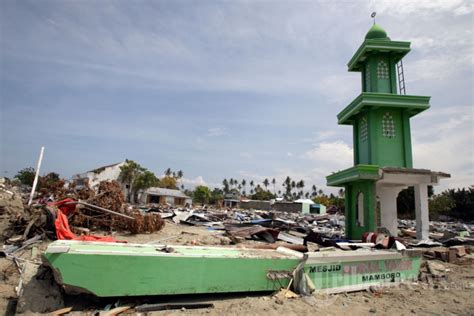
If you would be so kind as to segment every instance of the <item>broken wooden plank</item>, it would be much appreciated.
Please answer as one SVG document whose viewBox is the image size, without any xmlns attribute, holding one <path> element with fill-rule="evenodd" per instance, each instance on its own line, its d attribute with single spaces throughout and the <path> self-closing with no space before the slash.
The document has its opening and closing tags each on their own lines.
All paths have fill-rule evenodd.
<svg viewBox="0 0 474 316">
<path fill-rule="evenodd" d="M 278 239 L 292 244 L 303 245 L 304 243 L 304 239 L 299 237 L 294 236 L 284 232 L 279 232 L 278 237 Z"/>
<path fill-rule="evenodd" d="M 136 219 L 132 217 L 124 214 L 107 209 L 96 205 L 90 204 L 86 202 L 80 200 L 78 201 L 74 201 L 65 203 L 66 205 L 69 204 L 78 204 L 86 206 L 93 209 L 119 216 L 129 219 L 134 220 Z"/>
<path fill-rule="evenodd" d="M 68 313 L 72 310 L 73 307 L 65 307 L 67 308 L 63 308 L 55 311 L 50 314 L 53 316 L 57 316 L 62 315 Z"/>
</svg>

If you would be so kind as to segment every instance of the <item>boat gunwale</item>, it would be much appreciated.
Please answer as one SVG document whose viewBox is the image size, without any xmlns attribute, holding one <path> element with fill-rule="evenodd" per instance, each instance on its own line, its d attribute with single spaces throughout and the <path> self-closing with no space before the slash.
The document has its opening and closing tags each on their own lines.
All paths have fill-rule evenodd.
<svg viewBox="0 0 474 316">
<path fill-rule="evenodd" d="M 86 241 L 68 241 L 62 240 L 51 243 L 45 251 L 44 255 L 61 254 L 108 255 L 151 257 L 193 258 L 213 258 L 258 259 L 268 260 L 279 259 L 284 259 L 299 260 L 294 255 L 279 252 L 273 249 L 245 248 L 230 247 L 174 245 L 142 244 L 130 244 Z M 77 249 L 72 246 L 84 246 L 118 246 L 119 250 Z M 233 251 L 233 253 L 185 253 L 178 251 L 181 249 L 195 251 L 204 251 L 207 249 L 221 251 Z M 127 251 L 127 248 L 135 249 L 140 248 L 148 250 L 154 250 L 157 252 L 141 252 Z M 163 252 L 159 250 L 173 248 L 176 252 Z M 55 252 L 55 247 L 59 248 L 66 247 L 70 247 L 66 250 L 61 249 Z"/>
</svg>

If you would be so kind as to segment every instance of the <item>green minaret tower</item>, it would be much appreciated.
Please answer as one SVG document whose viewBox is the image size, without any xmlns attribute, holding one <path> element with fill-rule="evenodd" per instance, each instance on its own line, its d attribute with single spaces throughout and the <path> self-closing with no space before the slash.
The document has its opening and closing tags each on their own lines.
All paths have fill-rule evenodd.
<svg viewBox="0 0 474 316">
<path fill-rule="evenodd" d="M 386 227 L 392 234 L 396 234 L 396 199 L 399 191 L 413 184 L 416 192 L 420 191 L 417 201 L 421 203 L 417 208 L 417 226 L 419 221 L 420 239 L 427 226 L 427 202 L 426 185 L 437 183 L 439 178 L 450 176 L 442 173 L 436 173 L 423 169 L 413 169 L 410 124 L 411 117 L 429 108 L 430 97 L 422 96 L 406 95 L 401 60 L 410 50 L 410 42 L 392 41 L 379 25 L 374 24 L 367 33 L 362 44 L 348 63 L 348 70 L 361 73 L 362 93 L 337 115 L 338 124 L 353 125 L 354 167 L 334 173 L 327 177 L 328 186 L 345 186 L 346 212 L 346 236 L 353 239 L 359 239 L 364 232 L 375 231 L 380 227 Z"/>
</svg>

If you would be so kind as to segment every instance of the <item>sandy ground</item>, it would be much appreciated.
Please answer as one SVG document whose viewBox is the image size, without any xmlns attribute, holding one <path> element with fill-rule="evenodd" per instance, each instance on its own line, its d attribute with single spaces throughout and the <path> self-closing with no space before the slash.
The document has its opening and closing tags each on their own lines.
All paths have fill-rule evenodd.
<svg viewBox="0 0 474 316">
<path fill-rule="evenodd" d="M 210 315 L 312 315 L 321 313 L 325 315 L 365 315 L 369 314 L 390 315 L 474 315 L 474 271 L 472 262 L 461 265 L 442 263 L 447 268 L 446 277 L 438 280 L 431 279 L 427 282 L 405 284 L 395 287 L 350 293 L 328 295 L 320 294 L 304 298 L 300 297 L 293 299 L 278 299 L 267 293 L 180 296 L 145 298 L 138 302 L 155 303 L 186 301 L 212 302 L 215 308 L 192 310 L 183 310 L 156 312 L 151 312 L 147 315 L 205 314 Z M 75 311 L 70 315 L 92 315 L 114 301 L 106 300 L 93 300 L 87 297 L 62 295 L 54 286 L 54 282 L 47 277 L 41 276 L 41 286 L 29 286 L 35 282 L 25 284 L 25 293 L 18 303 L 25 315 L 37 314 L 66 306 L 73 306 Z M 161 244 L 208 245 L 227 245 L 231 241 L 219 231 L 214 231 L 201 227 L 178 225 L 167 221 L 165 228 L 158 233 L 133 235 L 115 234 L 116 238 L 135 243 L 144 243 L 162 240 Z M 19 274 L 15 264 L 10 260 L 0 257 L 0 310 L 10 315 L 16 301 L 15 289 L 19 281 Z M 22 251 L 21 258 L 39 261 L 39 256 L 32 258 L 32 249 Z M 44 242 L 37 245 L 38 253 L 45 249 L 48 243 Z M 246 241 L 244 245 L 263 244 L 256 241 Z M 128 301 L 137 304 L 137 299 Z M 33 278 L 38 279 L 38 272 Z"/>
</svg>

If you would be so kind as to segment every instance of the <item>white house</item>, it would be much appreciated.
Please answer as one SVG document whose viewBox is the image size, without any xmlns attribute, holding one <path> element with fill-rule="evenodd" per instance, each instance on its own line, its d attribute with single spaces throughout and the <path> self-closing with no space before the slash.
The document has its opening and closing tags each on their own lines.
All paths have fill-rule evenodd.
<svg viewBox="0 0 474 316">
<path fill-rule="evenodd" d="M 101 167 L 82 173 L 74 175 L 72 178 L 78 188 L 84 187 L 87 183 L 92 189 L 102 181 L 107 181 L 116 180 L 121 184 L 124 195 L 127 199 L 129 185 L 121 182 L 119 178 L 121 171 L 120 167 L 127 163 L 125 162 L 118 163 Z M 169 204 L 175 206 L 179 206 L 192 205 L 192 199 L 179 190 L 174 190 L 154 187 L 138 192 L 136 199 L 138 203 L 148 204 L 146 203 Z"/>
<path fill-rule="evenodd" d="M 105 181 L 118 180 L 121 171 L 120 167 L 124 165 L 126 162 L 117 163 L 101 167 L 82 173 L 74 175 L 72 179 L 76 184 L 79 188 L 88 184 L 92 188 L 98 185 L 101 181 Z M 129 188 L 125 185 L 121 185 L 123 186 L 124 193 L 126 196 L 126 190 Z"/>
<path fill-rule="evenodd" d="M 155 187 L 151 187 L 144 192 L 140 192 L 138 198 L 138 202 L 142 204 L 154 203 L 159 204 L 168 204 L 172 206 L 181 206 L 192 205 L 192 198 L 186 195 L 180 190 L 168 189 Z"/>
</svg>

